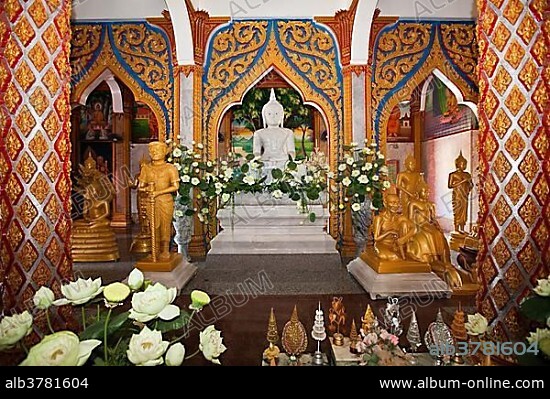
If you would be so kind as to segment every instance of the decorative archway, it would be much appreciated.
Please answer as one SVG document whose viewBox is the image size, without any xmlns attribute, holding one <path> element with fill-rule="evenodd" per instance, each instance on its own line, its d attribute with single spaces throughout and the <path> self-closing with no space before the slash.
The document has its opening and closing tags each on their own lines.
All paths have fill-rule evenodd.
<svg viewBox="0 0 550 399">
<path fill-rule="evenodd" d="M 249 20 L 245 21 L 234 21 L 220 28 L 212 34 L 207 49 L 207 54 L 202 83 L 202 135 L 201 140 L 205 146 L 206 156 L 210 159 L 217 158 L 217 131 L 225 111 L 231 106 L 240 102 L 248 90 L 258 82 L 264 75 L 274 68 L 288 82 L 299 91 L 304 101 L 316 107 L 325 116 L 329 140 L 329 163 L 332 170 L 336 168 L 338 158 L 343 148 L 343 95 L 344 91 L 342 69 L 337 41 L 328 29 L 312 20 Z M 330 234 L 334 237 L 338 237 L 342 230 L 339 214 L 332 214 L 330 225 Z"/>
<path fill-rule="evenodd" d="M 231 106 L 240 102 L 248 90 L 268 72 L 274 68 L 288 82 L 299 91 L 305 102 L 314 106 L 325 115 L 330 138 L 329 159 L 331 166 L 335 165 L 341 144 L 343 127 L 343 82 L 336 41 L 327 29 L 310 20 L 272 20 L 270 21 L 244 21 L 234 22 L 215 32 L 209 43 L 207 62 L 204 69 L 203 82 L 203 140 L 209 158 L 215 158 L 217 151 L 216 144 L 217 130 L 224 112 Z"/>
<path fill-rule="evenodd" d="M 387 125 L 391 111 L 400 101 L 411 97 L 415 89 L 436 70 L 440 72 L 456 85 L 464 101 L 477 103 L 477 82 L 475 71 L 477 60 L 477 45 L 475 37 L 475 24 L 471 22 L 444 22 L 422 23 L 403 21 L 399 22 L 385 27 L 379 33 L 375 43 L 372 83 L 373 87 L 373 127 L 375 136 L 383 150 L 385 150 Z"/>
<path fill-rule="evenodd" d="M 147 23 L 116 23 L 77 23 L 72 25 L 73 34 L 71 44 L 72 89 L 71 99 L 72 103 L 78 103 L 84 92 L 106 73 L 110 73 L 125 84 L 132 92 L 136 100 L 143 102 L 151 108 L 159 124 L 159 134 L 161 139 L 172 135 L 174 106 L 174 80 L 170 42 L 165 32 L 158 28 Z"/>
</svg>

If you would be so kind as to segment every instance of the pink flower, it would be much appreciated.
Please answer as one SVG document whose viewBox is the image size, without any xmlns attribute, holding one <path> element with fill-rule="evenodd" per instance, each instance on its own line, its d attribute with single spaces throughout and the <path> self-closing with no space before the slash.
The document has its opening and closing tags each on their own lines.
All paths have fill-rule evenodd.
<svg viewBox="0 0 550 399">
<path fill-rule="evenodd" d="M 390 334 L 389 337 L 389 339 L 392 344 L 392 345 L 397 346 L 399 342 L 399 338 L 396 336 L 392 334 Z"/>
<path fill-rule="evenodd" d="M 391 334 L 390 334 L 385 330 L 381 330 L 380 334 L 380 338 L 385 341 L 388 340 Z"/>
</svg>

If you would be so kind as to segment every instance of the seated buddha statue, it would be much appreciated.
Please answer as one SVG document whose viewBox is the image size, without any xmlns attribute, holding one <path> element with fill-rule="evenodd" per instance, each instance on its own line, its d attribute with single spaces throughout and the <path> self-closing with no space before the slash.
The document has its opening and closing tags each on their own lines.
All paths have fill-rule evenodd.
<svg viewBox="0 0 550 399">
<path fill-rule="evenodd" d="M 119 252 L 115 234 L 110 224 L 110 203 L 114 194 L 114 188 L 108 177 L 99 171 L 93 157 L 89 154 L 83 165 L 79 167 L 80 175 L 76 180 L 75 190 L 84 198 L 83 218 L 73 221 L 72 240 L 72 251 L 73 261 L 78 262 L 109 261 L 119 259 Z"/>
<path fill-rule="evenodd" d="M 406 260 L 407 244 L 415 232 L 411 222 L 405 217 L 399 213 L 399 197 L 395 194 L 387 194 L 384 199 L 384 208 L 379 215 L 375 216 L 373 222 L 374 248 L 376 254 L 379 259 L 393 261 Z"/>
<path fill-rule="evenodd" d="M 414 226 L 414 232 L 407 244 L 407 253 L 410 258 L 420 262 L 424 262 L 430 264 L 432 270 L 442 278 L 452 288 L 458 288 L 463 285 L 460 276 L 458 272 L 451 263 L 450 256 L 450 249 L 448 243 L 444 234 L 436 219 L 435 204 L 429 200 L 429 186 L 422 180 L 417 187 L 418 198 L 410 200 L 408 214 L 410 215 L 410 219 Z"/>
<path fill-rule="evenodd" d="M 264 165 L 264 173 L 266 173 L 269 179 L 271 169 L 276 168 L 283 169 L 290 157 L 295 158 L 295 150 L 294 133 L 289 129 L 283 127 L 284 117 L 284 111 L 283 107 L 276 99 L 274 90 L 272 89 L 269 101 L 262 107 L 262 115 L 264 128 L 255 131 L 253 137 L 253 151 L 254 155 L 260 158 Z"/>
</svg>

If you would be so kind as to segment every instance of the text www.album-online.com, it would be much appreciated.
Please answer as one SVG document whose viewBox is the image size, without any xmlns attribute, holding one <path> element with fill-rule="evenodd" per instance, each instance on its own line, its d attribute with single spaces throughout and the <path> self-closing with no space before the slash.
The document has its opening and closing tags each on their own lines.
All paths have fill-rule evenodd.
<svg viewBox="0 0 550 399">
<path fill-rule="evenodd" d="M 468 379 L 463 381 L 456 379 L 440 379 L 429 377 L 425 377 L 427 378 L 414 380 L 412 379 L 379 379 L 380 388 L 399 389 L 436 389 L 440 388 L 447 389 L 456 389 L 460 388 L 473 389 L 497 389 L 501 388 L 508 389 L 544 389 L 545 385 L 544 380 L 517 380 L 513 381 L 506 379 L 483 378 L 479 379 Z"/>
</svg>

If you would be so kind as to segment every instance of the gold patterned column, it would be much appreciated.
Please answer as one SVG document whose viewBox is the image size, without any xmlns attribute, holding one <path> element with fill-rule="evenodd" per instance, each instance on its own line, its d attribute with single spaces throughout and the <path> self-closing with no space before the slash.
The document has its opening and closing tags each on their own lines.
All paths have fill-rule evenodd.
<svg viewBox="0 0 550 399">
<path fill-rule="evenodd" d="M 72 276 L 72 266 L 70 258 L 71 206 L 70 200 L 71 188 L 69 84 L 70 74 L 69 60 L 70 42 L 69 23 L 71 4 L 68 0 L 8 0 L 2 2 L 1 17 L 2 21 L 1 36 L 7 30 L 13 31 L 6 44 L 0 77 L 4 103 L 3 107 L 12 123 L 1 130 L 4 140 L 0 140 L 0 173 L 7 181 L 1 183 L 4 188 L 0 193 L 0 213 L 2 221 L 2 262 L 5 273 L 6 290 L 4 294 L 4 305 L 6 309 L 27 307 L 37 289 L 43 285 L 51 286 L 58 294 L 61 281 Z M 60 315 L 67 320 L 69 309 L 61 309 Z M 6 74 L 11 76 L 3 92 Z"/>
<path fill-rule="evenodd" d="M 548 204 L 548 118 L 543 122 L 544 113 L 548 114 L 548 39 L 548 30 L 543 31 L 544 12 L 548 10 L 547 0 L 478 0 L 479 13 L 478 36 L 480 53 L 479 70 L 480 174 L 485 180 L 481 185 L 480 218 L 482 246 L 478 260 L 483 287 L 478 296 L 478 307 L 489 320 L 498 338 L 505 340 L 523 337 L 524 333 L 518 308 L 521 301 L 530 291 L 537 278 L 546 277 L 549 271 L 548 233 L 550 212 Z"/>
</svg>

